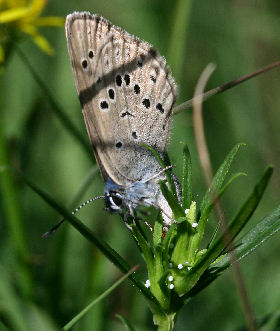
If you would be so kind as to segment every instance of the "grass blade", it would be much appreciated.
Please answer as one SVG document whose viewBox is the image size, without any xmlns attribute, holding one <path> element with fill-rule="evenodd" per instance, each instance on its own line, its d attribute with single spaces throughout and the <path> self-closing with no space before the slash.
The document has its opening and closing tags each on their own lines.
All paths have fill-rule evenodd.
<svg viewBox="0 0 280 331">
<path fill-rule="evenodd" d="M 135 272 L 135 270 L 140 266 L 134 266 L 129 272 L 124 275 L 110 287 L 99 296 L 95 299 L 88 305 L 78 314 L 65 325 L 62 329 L 65 331 L 67 331 L 75 325 L 81 318 L 85 316 L 90 309 L 96 304 L 98 303 L 106 297 L 116 288 L 123 282 L 133 273 Z"/>
<path fill-rule="evenodd" d="M 242 229 L 247 223 L 258 205 L 269 181 L 273 171 L 273 169 L 270 165 L 265 171 L 259 182 L 255 187 L 253 191 L 250 195 L 237 214 L 229 224 L 229 231 L 231 235 L 232 240 L 237 236 Z M 224 249 L 224 244 L 225 246 L 223 235 L 220 235 L 219 237 L 207 251 L 207 252 L 198 263 L 192 270 L 191 272 L 197 272 L 207 268 L 221 253 Z"/>
<path fill-rule="evenodd" d="M 267 216 L 261 221 L 252 229 L 247 232 L 235 246 L 235 253 L 238 258 L 238 261 L 244 258 L 250 254 L 272 236 L 277 233 L 280 229 L 280 206 L 278 206 L 271 214 Z M 230 266 L 230 258 L 228 254 L 226 254 L 211 265 L 202 275 L 197 283 L 183 298 L 186 300 L 200 292 L 216 279 L 225 270 Z"/>
<path fill-rule="evenodd" d="M 223 183 L 233 161 L 237 152 L 238 152 L 239 148 L 245 144 L 241 143 L 235 146 L 230 152 L 222 164 L 219 168 L 214 177 L 212 184 L 212 186 L 215 191 L 215 192 L 219 191 L 222 186 Z M 211 202 L 212 198 L 212 194 L 209 188 L 203 199 L 200 208 L 200 215 L 202 215 L 207 208 L 207 207 Z"/>
<path fill-rule="evenodd" d="M 261 221 L 252 229 L 245 234 L 236 245 L 235 252 L 239 259 L 240 260 L 247 256 L 248 254 L 252 253 L 255 249 L 261 245 L 273 235 L 277 233 L 280 229 L 280 206 L 278 206 L 271 214 L 267 216 Z M 230 261 L 227 255 L 213 265 L 216 267 L 222 267 L 229 266 Z"/>
<path fill-rule="evenodd" d="M 184 210 L 190 207 L 192 200 L 192 166 L 190 153 L 188 148 L 186 144 L 183 150 L 183 166 L 182 187 L 182 206 Z"/>
<path fill-rule="evenodd" d="M 87 227 L 73 215 L 60 205 L 45 192 L 36 185 L 29 180 L 26 176 L 20 172 L 16 171 L 22 180 L 48 204 L 57 211 L 77 229 L 83 236 L 97 247 L 121 272 L 128 272 L 131 268 L 125 260 L 113 249 L 104 241 L 99 237 L 101 236 L 96 235 Z M 138 279 L 137 275 L 131 274 L 129 277 L 130 279 L 138 289 L 155 309 L 159 306 L 156 299 L 154 297 L 145 287 L 143 283 Z"/>
</svg>

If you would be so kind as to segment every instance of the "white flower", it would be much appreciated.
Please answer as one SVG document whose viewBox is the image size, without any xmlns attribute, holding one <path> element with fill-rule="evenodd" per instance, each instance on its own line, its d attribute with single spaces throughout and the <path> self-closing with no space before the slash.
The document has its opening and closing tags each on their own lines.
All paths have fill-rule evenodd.
<svg viewBox="0 0 280 331">
<path fill-rule="evenodd" d="M 193 228 L 196 228 L 198 225 L 198 223 L 194 222 L 192 225 Z"/>
<path fill-rule="evenodd" d="M 174 289 L 174 284 L 170 284 L 169 287 L 170 289 Z"/>
<path fill-rule="evenodd" d="M 191 209 L 185 209 L 185 214 L 187 215 L 190 210 Z"/>
<path fill-rule="evenodd" d="M 178 269 L 182 269 L 183 267 L 182 263 L 181 265 L 180 263 L 178 266 Z"/>
<path fill-rule="evenodd" d="M 172 279 L 174 279 L 172 275 L 171 274 L 168 278 L 168 279 L 170 282 L 174 280 Z"/>
</svg>

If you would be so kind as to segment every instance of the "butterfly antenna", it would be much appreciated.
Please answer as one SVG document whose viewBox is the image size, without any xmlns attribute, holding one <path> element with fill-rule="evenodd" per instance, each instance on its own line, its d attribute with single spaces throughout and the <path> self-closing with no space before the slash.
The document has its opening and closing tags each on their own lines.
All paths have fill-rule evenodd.
<svg viewBox="0 0 280 331">
<path fill-rule="evenodd" d="M 72 215 L 76 214 L 79 210 L 88 204 L 98 199 L 103 199 L 106 197 L 104 196 L 99 196 L 92 198 L 83 203 L 79 206 L 73 211 L 71 213 Z M 43 234 L 42 237 L 42 238 L 46 238 L 52 234 L 64 223 L 65 219 L 63 219 L 59 222 L 52 228 L 48 231 Z"/>
<path fill-rule="evenodd" d="M 145 183 L 158 177 L 167 170 L 169 170 L 171 168 L 177 166 L 175 165 L 172 165 L 168 166 L 163 169 L 153 176 L 149 178 L 142 182 Z"/>
</svg>

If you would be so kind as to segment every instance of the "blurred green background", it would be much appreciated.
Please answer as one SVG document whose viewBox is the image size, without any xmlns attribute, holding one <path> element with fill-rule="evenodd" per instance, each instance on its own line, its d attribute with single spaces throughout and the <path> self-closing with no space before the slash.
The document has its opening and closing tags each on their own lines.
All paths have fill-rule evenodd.
<svg viewBox="0 0 280 331">
<path fill-rule="evenodd" d="M 214 62 L 217 67 L 206 88 L 212 88 L 278 60 L 280 51 L 280 0 L 185 1 L 149 0 L 66 0 L 54 1 L 50 0 L 43 15 L 65 16 L 74 11 L 87 11 L 98 13 L 129 32 L 153 44 L 167 60 L 178 84 L 180 93 L 178 103 L 191 98 L 199 75 L 209 62 Z M 63 325 L 89 302 L 112 284 L 121 274 L 104 256 L 67 223 L 55 234 L 47 239 L 41 239 L 41 234 L 53 226 L 61 217 L 22 182 L 15 178 L 16 200 L 15 209 L 19 214 L 22 233 L 21 241 L 28 253 L 28 261 L 19 261 L 16 251 L 17 244 L 0 195 L 0 329 L 23 330 L 55 330 Z M 15 51 L 3 71 L 0 94 L 1 120 L 10 162 L 14 167 L 19 168 L 34 182 L 49 193 L 57 202 L 74 208 L 69 204 L 95 164 L 93 153 L 88 154 L 59 121 L 46 97 L 17 53 Z M 246 143 L 234 164 L 233 171 L 244 171 L 249 175 L 237 180 L 222 200 L 228 218 L 232 217 L 250 192 L 267 164 L 275 164 L 275 170 L 271 183 L 248 228 L 252 227 L 279 203 L 280 119 L 279 68 L 212 98 L 204 104 L 205 129 L 214 172 L 231 148 L 238 142 Z M 55 49 L 55 55 L 49 58 L 28 38 L 20 43 L 21 48 L 58 103 L 88 142 L 87 135 L 73 79 L 63 28 L 45 28 L 40 30 Z M 231 269 L 184 307 L 177 322 L 176 330 L 234 330 L 244 324 L 240 302 L 233 275 Z M 241 263 L 242 271 L 253 311 L 258 318 L 279 309 L 280 299 L 279 235 L 277 234 Z M 152 318 L 143 299 L 128 280 L 92 310 L 73 330 L 115 330 L 124 328 L 115 317 L 116 313 L 124 314 L 140 330 L 153 330 Z M 129 233 L 119 217 L 104 212 L 104 201 L 98 201 L 80 211 L 78 217 L 121 254 L 132 265 L 140 263 L 139 271 L 145 283 L 147 277 L 140 255 Z M 206 188 L 197 157 L 190 110 L 175 116 L 168 152 L 173 163 L 177 165 L 175 172 L 180 179 L 182 142 L 188 143 L 193 159 L 195 200 L 199 202 Z M 103 181 L 98 173 L 79 202 L 103 193 Z M 214 217 L 209 224 L 209 233 L 215 226 Z"/>
</svg>

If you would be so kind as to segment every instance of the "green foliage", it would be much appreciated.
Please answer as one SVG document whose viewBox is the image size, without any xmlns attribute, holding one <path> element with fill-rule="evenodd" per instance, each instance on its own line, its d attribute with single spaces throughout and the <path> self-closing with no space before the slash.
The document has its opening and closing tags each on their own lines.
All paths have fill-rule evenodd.
<svg viewBox="0 0 280 331">
<path fill-rule="evenodd" d="M 145 304 L 145 299 L 159 324 L 172 327 L 175 320 L 177 330 L 214 330 L 234 329 L 244 323 L 234 287 L 228 273 L 223 273 L 230 265 L 230 260 L 216 225 L 211 194 L 201 203 L 205 189 L 196 156 L 190 115 L 187 111 L 175 117 L 168 152 L 177 167 L 172 169 L 176 174 L 183 163 L 182 188 L 182 209 L 177 200 L 172 179 L 162 186 L 177 219 L 162 239 L 160 215 L 153 224 L 154 235 L 137 226 L 133 230 L 147 264 L 148 277 L 154 279 L 149 290 L 144 285 L 147 272 L 135 243 L 118 217 L 104 213 L 100 203 L 84 209 L 78 217 L 83 221 L 83 225 L 62 207 L 80 190 L 79 203 L 101 193 L 104 185 L 95 177 L 79 190 L 94 161 L 84 126 L 67 53 L 63 28 L 54 30 L 40 27 L 40 33 L 47 37 L 57 54 L 51 58 L 40 52 L 27 36 L 11 35 L 8 41 L 5 35 L 6 59 L 0 66 L 1 81 L 0 95 L 0 330 L 58 330 L 90 302 L 105 290 L 129 269 L 129 265 L 142 264 L 136 274 L 131 276 L 133 286 L 123 285 L 88 312 L 75 329 L 90 330 L 119 329 L 113 314 L 126 311 L 122 320 L 126 328 L 147 329 L 152 323 Z M 228 172 L 228 177 L 216 191 L 232 225 L 235 251 L 240 260 L 252 307 L 263 330 L 270 330 L 279 326 L 279 315 L 277 311 L 279 274 L 279 239 L 271 236 L 279 230 L 279 179 L 279 74 L 276 70 L 209 100 L 204 106 L 206 134 L 214 169 L 217 169 L 228 150 L 238 141 L 246 141 L 247 148 Z M 208 84 L 210 89 L 275 61 L 279 43 L 279 2 L 275 0 L 259 4 L 215 1 L 196 2 L 182 1 L 175 2 L 131 1 L 125 0 L 108 3 L 93 0 L 80 3 L 69 1 L 49 2 L 44 15 L 65 15 L 75 10 L 88 10 L 99 13 L 137 36 L 154 44 L 167 59 L 179 85 L 180 101 L 191 98 L 194 85 L 206 63 L 214 61 L 218 68 Z M 67 224 L 45 241 L 40 235 L 59 221 L 59 213 L 73 223 L 83 236 Z M 258 202 L 272 171 L 269 167 L 262 178 L 258 179 L 266 164 L 271 162 L 277 165 L 272 182 L 253 216 L 251 214 Z M 170 268 L 171 259 L 177 262 L 193 260 L 197 271 L 191 280 L 187 271 Z M 187 291 L 179 300 L 176 288 L 170 290 L 168 278 L 171 274 L 188 281 L 188 290 L 182 285 L 179 293 Z M 22 177 L 7 170 L 7 165 L 21 170 L 43 199 L 33 192 Z M 243 264 L 242 259 L 268 239 L 273 238 L 264 245 Z M 33 70 L 27 67 L 19 53 L 14 50 L 18 47 L 22 50 Z M 249 176 L 235 182 L 243 173 L 236 172 L 236 168 L 244 170 Z M 185 148 L 181 159 L 181 141 L 188 142 L 189 150 Z M 2 46 L 4 28 L 1 24 L 0 41 Z M 194 228 L 190 225 L 195 221 L 204 225 Z M 187 215 L 182 214 L 191 204 L 195 202 Z M 176 319 L 175 314 L 180 308 L 183 313 Z M 239 232 L 246 225 L 245 234 Z M 216 285 L 207 286 L 217 279 Z"/>
<path fill-rule="evenodd" d="M 162 217 L 158 217 L 155 222 L 151 241 L 143 236 L 137 225 L 131 224 L 131 228 L 133 235 L 140 247 L 143 258 L 147 266 L 150 284 L 150 292 L 145 288 L 135 275 L 130 275 L 131 280 L 145 297 L 154 315 L 154 321 L 162 330 L 173 329 L 176 316 L 185 301 L 198 293 L 208 285 L 230 265 L 223 233 L 205 249 L 200 248 L 206 225 L 200 226 L 206 214 L 208 218 L 214 204 L 221 196 L 229 185 L 222 187 L 233 160 L 240 146 L 238 144 L 228 155 L 214 177 L 211 189 L 218 193 L 214 196 L 215 200 L 211 202 L 210 191 L 206 193 L 200 207 L 200 213 L 196 213 L 196 202 L 192 202 L 189 209 L 183 210 L 178 200 L 164 182 L 161 180 L 161 189 L 173 212 L 174 223 L 168 232 L 166 239 L 162 226 Z M 73 215 L 68 213 L 63 207 L 58 204 L 47 194 L 20 172 L 18 173 L 24 182 L 51 206 L 55 209 L 66 219 L 87 239 L 91 242 L 124 273 L 129 271 L 128 265 L 117 252 L 105 242 L 99 238 Z M 272 167 L 268 167 L 260 180 L 237 214 L 229 224 L 228 228 L 232 241 L 236 237 L 249 220 L 260 201 L 272 173 Z M 261 222 L 257 229 L 246 235 L 237 247 L 238 256 L 242 257 L 250 253 L 270 236 L 280 230 L 280 213 L 277 209 L 273 214 Z M 184 180 L 187 184 L 187 189 L 183 189 L 184 201 L 188 200 L 192 191 L 191 179 L 184 178 L 187 174 L 192 179 L 191 162 L 188 160 L 183 163 L 187 169 L 183 169 Z M 68 323 L 63 329 L 67 330 L 80 320 L 90 309 L 90 305 Z M 211 265 L 217 258 L 219 264 Z M 111 292 L 114 287 L 106 291 L 106 295 Z M 153 149 L 153 154 L 159 159 L 157 153 Z M 222 260 L 218 258 L 223 251 Z M 185 147 L 184 154 L 189 152 Z M 98 297 L 97 302 L 101 301 Z"/>
<path fill-rule="evenodd" d="M 211 187 L 214 203 L 211 199 L 211 190 L 206 193 L 200 207 L 200 213 L 196 214 L 196 203 L 192 202 L 185 215 L 179 202 L 165 184 L 161 181 L 161 189 L 172 210 L 175 221 L 167 240 L 162 238 L 162 230 L 157 221 L 154 228 L 153 253 L 150 245 L 134 227 L 133 232 L 142 249 L 144 259 L 147 265 L 150 281 L 151 291 L 158 301 L 165 314 L 166 320 L 161 313 L 159 318 L 155 315 L 154 321 L 163 329 L 167 329 L 172 324 L 177 313 L 186 299 L 198 293 L 208 285 L 230 265 L 222 265 L 214 268 L 216 277 L 211 273 L 212 263 L 219 257 L 222 252 L 228 249 L 224 238 L 226 234 L 222 234 L 206 249 L 201 249 L 201 240 L 204 234 L 206 222 L 205 221 L 209 216 L 214 204 L 221 196 L 229 185 L 222 187 L 236 153 L 241 145 L 240 144 L 233 148 L 215 175 Z M 260 201 L 272 173 L 272 167 L 268 167 L 260 180 L 237 214 L 229 224 L 228 229 L 232 241 L 236 237 L 249 220 Z M 255 233 L 254 248 L 261 244 L 264 240 L 263 236 Z M 192 177 L 189 160 L 184 165 L 183 174 Z M 183 189 L 184 201 L 189 198 L 192 188 Z M 270 234 L 274 233 L 278 230 L 279 214 L 274 220 L 277 225 Z M 253 251 L 251 245 L 247 245 L 248 250 L 243 251 L 244 255 Z M 190 183 L 190 179 L 183 178 L 185 182 Z M 175 291 L 177 295 L 171 295 L 170 291 Z M 169 259 L 163 263 L 162 257 Z M 170 276 L 172 283 L 167 283 Z M 172 249 L 169 243 L 173 244 Z"/>
</svg>

